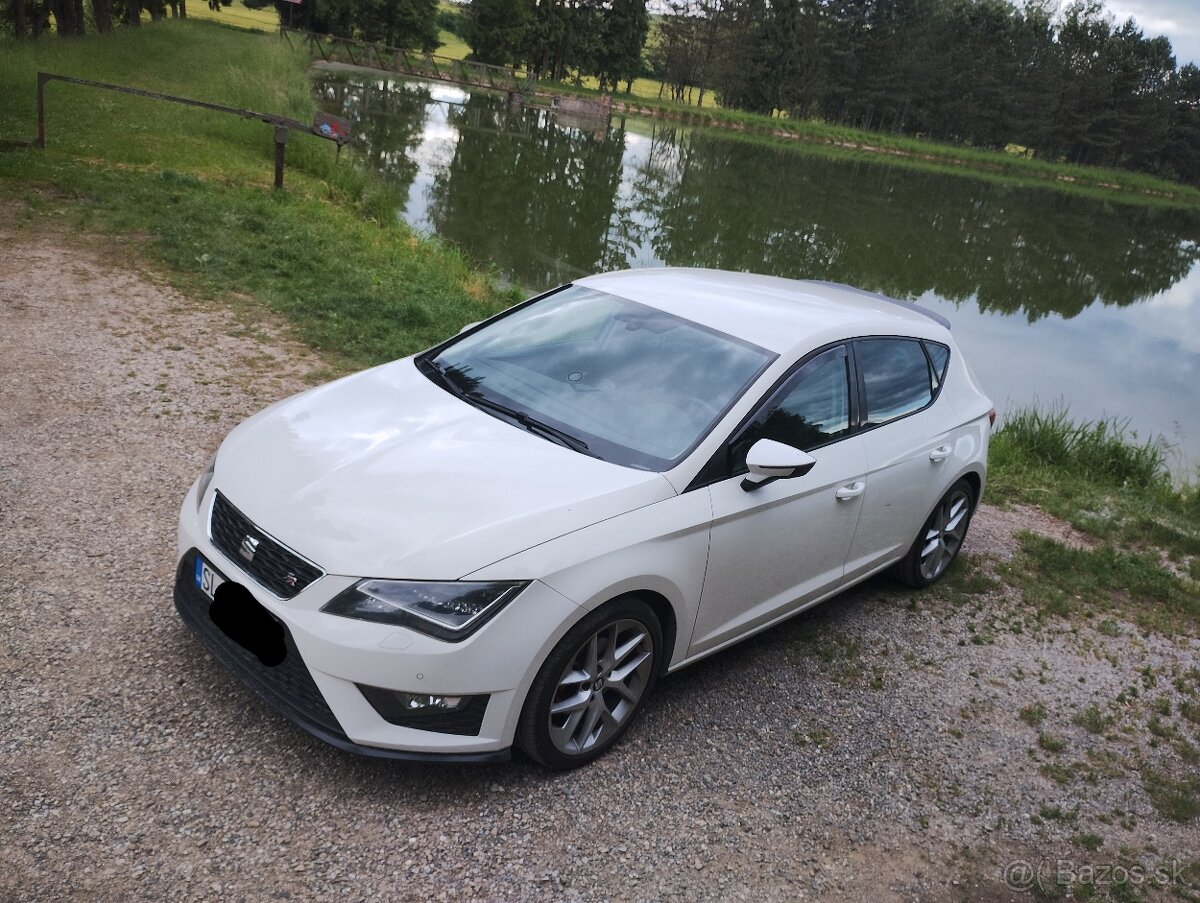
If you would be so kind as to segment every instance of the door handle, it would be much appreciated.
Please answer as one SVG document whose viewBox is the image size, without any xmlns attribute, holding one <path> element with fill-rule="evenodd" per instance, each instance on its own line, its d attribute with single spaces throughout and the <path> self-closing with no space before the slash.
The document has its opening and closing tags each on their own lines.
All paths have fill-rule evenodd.
<svg viewBox="0 0 1200 903">
<path fill-rule="evenodd" d="M 950 445 L 943 445 L 932 450 L 929 454 L 930 460 L 934 463 L 940 463 L 950 457 L 953 450 Z"/>
<path fill-rule="evenodd" d="M 853 483 L 842 487 L 836 490 L 835 494 L 837 499 L 841 501 L 849 500 L 857 497 L 865 491 L 866 483 L 863 481 L 857 481 Z"/>
</svg>

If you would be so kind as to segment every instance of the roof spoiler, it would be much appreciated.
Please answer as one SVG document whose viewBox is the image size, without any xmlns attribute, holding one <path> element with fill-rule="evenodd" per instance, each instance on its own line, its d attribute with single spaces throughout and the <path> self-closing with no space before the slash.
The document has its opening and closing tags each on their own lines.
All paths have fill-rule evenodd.
<svg viewBox="0 0 1200 903">
<path fill-rule="evenodd" d="M 922 315 L 938 323 L 948 330 L 952 327 L 949 320 L 940 314 L 911 302 L 892 298 L 877 292 L 871 292 L 853 286 L 826 280 L 801 280 L 809 284 L 825 286 L 852 292 L 895 305 L 899 306 Z"/>
</svg>

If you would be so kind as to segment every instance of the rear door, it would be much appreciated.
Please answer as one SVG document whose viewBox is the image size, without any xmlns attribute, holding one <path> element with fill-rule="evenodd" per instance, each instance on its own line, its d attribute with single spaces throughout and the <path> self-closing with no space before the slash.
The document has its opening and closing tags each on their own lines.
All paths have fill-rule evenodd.
<svg viewBox="0 0 1200 903">
<path fill-rule="evenodd" d="M 943 473 L 954 447 L 953 414 L 937 401 L 950 350 L 943 345 L 910 338 L 883 337 L 855 340 L 852 347 L 862 400 L 862 440 L 865 452 L 868 489 L 846 566 L 847 581 L 902 556 L 945 490 L 947 479 Z"/>
</svg>

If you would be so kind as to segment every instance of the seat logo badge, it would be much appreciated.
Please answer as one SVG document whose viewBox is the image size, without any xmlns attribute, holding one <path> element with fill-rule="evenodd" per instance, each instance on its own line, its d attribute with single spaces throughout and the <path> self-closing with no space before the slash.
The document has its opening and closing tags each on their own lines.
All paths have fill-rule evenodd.
<svg viewBox="0 0 1200 903">
<path fill-rule="evenodd" d="M 259 540 L 248 535 L 243 538 L 239 548 L 239 554 L 245 561 L 252 562 L 259 544 Z"/>
<path fill-rule="evenodd" d="M 298 577 L 293 573 L 289 572 L 284 579 L 284 583 L 290 588 L 296 588 L 298 585 Z"/>
</svg>

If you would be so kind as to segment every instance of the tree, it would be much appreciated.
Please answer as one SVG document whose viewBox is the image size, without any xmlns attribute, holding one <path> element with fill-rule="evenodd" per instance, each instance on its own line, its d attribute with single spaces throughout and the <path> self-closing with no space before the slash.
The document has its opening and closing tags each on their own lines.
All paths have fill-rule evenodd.
<svg viewBox="0 0 1200 903">
<path fill-rule="evenodd" d="M 92 0 L 92 4 L 93 18 L 96 24 L 97 31 L 101 33 L 106 33 L 111 32 L 113 25 L 113 21 L 111 0 Z"/>
<path fill-rule="evenodd" d="M 1174 103 L 1168 136 L 1159 160 L 1162 174 L 1200 185 L 1200 68 L 1193 64 L 1188 64 L 1178 71 L 1173 79 Z"/>
<path fill-rule="evenodd" d="M 380 43 L 393 47 L 416 48 L 430 52 L 439 46 L 436 23 L 437 0 L 355 0 L 353 6 L 355 18 L 355 36 L 367 41 Z"/>
<path fill-rule="evenodd" d="M 480 62 L 497 65 L 515 65 L 522 61 L 522 52 L 527 43 L 527 33 L 532 17 L 532 8 L 529 0 L 472 0 L 466 15 L 466 30 L 465 39 L 472 51 L 472 57 Z"/>
<path fill-rule="evenodd" d="M 47 0 L 47 5 L 50 13 L 54 18 L 57 32 L 60 37 L 67 38 L 82 35 L 84 31 L 84 17 L 82 0 Z"/>
<path fill-rule="evenodd" d="M 698 38 L 701 21 L 683 5 L 674 5 L 670 14 L 661 19 L 657 33 L 657 39 L 653 42 L 648 55 L 652 72 L 663 82 L 664 88 L 669 87 L 672 101 L 682 101 L 688 86 L 696 84 L 700 67 L 700 43 Z"/>
<path fill-rule="evenodd" d="M 602 91 L 609 87 L 615 91 L 620 80 L 632 81 L 642 70 L 642 54 L 649 28 L 649 20 L 645 0 L 612 0 L 611 4 L 601 12 L 599 43 L 592 68 L 597 77 Z"/>
</svg>

